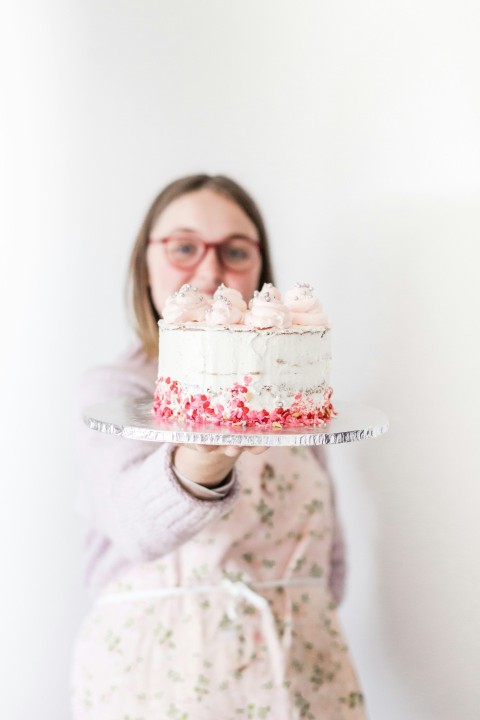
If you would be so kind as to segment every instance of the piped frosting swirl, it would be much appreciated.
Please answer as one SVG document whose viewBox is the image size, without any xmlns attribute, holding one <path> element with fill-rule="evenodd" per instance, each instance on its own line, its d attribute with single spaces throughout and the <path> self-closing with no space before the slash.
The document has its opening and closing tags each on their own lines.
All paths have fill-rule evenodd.
<svg viewBox="0 0 480 720">
<path fill-rule="evenodd" d="M 260 291 L 255 291 L 254 296 L 247 305 L 239 291 L 221 284 L 215 292 L 213 298 L 201 294 L 195 286 L 184 284 L 179 291 L 167 298 L 162 314 L 166 323 L 204 322 L 208 325 L 245 325 L 259 329 L 276 328 L 286 328 L 292 325 L 330 327 L 329 321 L 320 303 L 313 293 L 313 287 L 307 283 L 296 283 L 295 287 L 287 292 L 283 301 L 279 290 L 270 283 L 265 283 Z"/>
<path fill-rule="evenodd" d="M 242 323 L 247 306 L 240 292 L 221 284 L 214 293 L 212 307 L 206 312 L 205 320 L 208 325 L 217 325 L 238 324 Z"/>
<path fill-rule="evenodd" d="M 315 326 L 323 325 L 328 326 L 329 322 L 327 317 L 319 301 L 313 294 L 313 287 L 307 283 L 297 283 L 294 288 L 285 293 L 285 304 L 289 309 L 291 313 L 292 324 L 296 325 Z"/>
<path fill-rule="evenodd" d="M 249 302 L 249 310 L 245 316 L 245 324 L 261 329 L 273 327 L 285 328 L 291 325 L 291 317 L 289 309 L 283 304 L 279 291 L 270 283 L 265 283 L 260 291 L 255 291 L 253 299 Z"/>
<path fill-rule="evenodd" d="M 169 323 L 184 322 L 194 321 L 195 322 L 201 322 L 205 320 L 205 315 L 211 304 L 211 300 L 199 292 L 197 288 L 185 283 L 179 291 L 168 297 L 163 308 L 162 315 L 165 321 Z"/>
</svg>

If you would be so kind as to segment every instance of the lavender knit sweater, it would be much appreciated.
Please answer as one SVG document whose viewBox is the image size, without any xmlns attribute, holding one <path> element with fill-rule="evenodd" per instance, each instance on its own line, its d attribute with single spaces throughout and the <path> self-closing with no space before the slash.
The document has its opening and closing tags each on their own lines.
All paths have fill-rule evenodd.
<svg viewBox="0 0 480 720">
<path fill-rule="evenodd" d="M 174 445 L 128 440 L 103 434 L 88 429 L 81 419 L 84 409 L 90 405 L 121 397 L 153 396 L 157 362 L 148 360 L 140 347 L 136 346 L 128 351 L 115 364 L 94 369 L 85 374 L 80 385 L 77 442 L 79 473 L 78 511 L 85 519 L 88 527 L 86 542 L 86 584 L 93 595 L 133 564 L 156 559 L 168 553 L 192 537 L 210 522 L 225 514 L 236 499 L 239 489 L 237 479 L 230 493 L 223 499 L 207 500 L 195 498 L 182 488 L 173 473 L 171 458 Z M 343 596 L 345 575 L 344 548 L 338 517 L 335 522 L 331 555 L 330 587 L 337 604 Z M 325 468 L 324 448 L 311 448 L 321 465 Z"/>
</svg>

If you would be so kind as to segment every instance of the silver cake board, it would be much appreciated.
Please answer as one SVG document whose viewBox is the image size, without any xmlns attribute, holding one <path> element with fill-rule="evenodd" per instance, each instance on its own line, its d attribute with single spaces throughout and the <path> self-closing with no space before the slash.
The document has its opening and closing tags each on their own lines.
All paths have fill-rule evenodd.
<svg viewBox="0 0 480 720">
<path fill-rule="evenodd" d="M 227 426 L 208 424 L 175 423 L 156 418 L 153 413 L 153 399 L 148 397 L 134 399 L 130 398 L 119 399 L 90 407 L 84 412 L 84 421 L 90 429 L 104 433 L 128 439 L 183 444 L 248 446 L 302 446 L 345 443 L 377 437 L 388 431 L 389 424 L 387 416 L 380 410 L 363 405 L 339 401 L 333 404 L 338 414 L 324 426 L 287 428 Z"/>
</svg>

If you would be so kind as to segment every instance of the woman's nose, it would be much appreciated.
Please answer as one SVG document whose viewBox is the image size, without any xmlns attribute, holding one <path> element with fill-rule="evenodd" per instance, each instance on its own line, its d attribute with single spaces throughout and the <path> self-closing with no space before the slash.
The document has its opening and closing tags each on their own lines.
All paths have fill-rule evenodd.
<svg viewBox="0 0 480 720">
<path fill-rule="evenodd" d="M 223 270 L 216 251 L 215 247 L 209 247 L 204 257 L 195 270 L 195 275 L 194 279 L 198 287 L 207 286 L 209 290 L 212 285 L 216 287 L 222 282 Z"/>
</svg>

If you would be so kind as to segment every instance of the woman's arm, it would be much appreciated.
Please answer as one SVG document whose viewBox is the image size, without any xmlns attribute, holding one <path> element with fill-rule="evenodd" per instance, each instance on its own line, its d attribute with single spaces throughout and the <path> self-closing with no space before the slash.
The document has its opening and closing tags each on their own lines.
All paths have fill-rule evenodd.
<svg viewBox="0 0 480 720">
<path fill-rule="evenodd" d="M 177 446 L 124 439 L 89 430 L 79 418 L 77 433 L 77 447 L 83 504 L 91 524 L 114 544 L 126 559 L 137 562 L 148 561 L 164 555 L 188 540 L 209 523 L 226 513 L 235 501 L 239 489 L 234 472 L 232 489 L 225 497 L 217 496 L 208 500 L 195 496 L 179 482 L 173 468 L 172 456 Z M 81 414 L 88 405 L 107 401 L 117 397 L 138 397 L 146 394 L 145 386 L 136 374 L 122 368 L 110 367 L 91 371 L 84 376 L 80 389 Z M 232 470 L 235 459 L 217 452 L 214 457 L 216 473 L 211 484 L 216 485 Z M 208 470 L 204 464 L 203 469 L 208 482 Z M 185 473 L 190 480 L 198 480 Z"/>
</svg>

